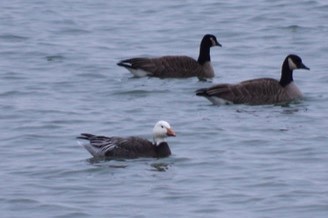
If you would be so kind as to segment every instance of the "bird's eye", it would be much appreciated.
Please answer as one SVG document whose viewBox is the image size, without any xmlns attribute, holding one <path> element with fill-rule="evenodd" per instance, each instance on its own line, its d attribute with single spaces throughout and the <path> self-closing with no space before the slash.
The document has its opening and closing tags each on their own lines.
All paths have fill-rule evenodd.
<svg viewBox="0 0 328 218">
<path fill-rule="evenodd" d="M 161 128 L 164 128 L 163 124 L 162 126 L 161 124 Z"/>
</svg>

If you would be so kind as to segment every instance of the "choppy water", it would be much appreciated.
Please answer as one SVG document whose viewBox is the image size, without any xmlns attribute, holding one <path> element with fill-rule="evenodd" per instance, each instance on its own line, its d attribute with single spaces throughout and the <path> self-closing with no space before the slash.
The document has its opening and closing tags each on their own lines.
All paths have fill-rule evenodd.
<svg viewBox="0 0 328 218">
<path fill-rule="evenodd" d="M 0 19 L 0 131 L 1 142 L 0 151 L 0 205 L 1 217 L 220 217 L 328 217 L 328 166 L 327 129 L 328 125 L 327 66 L 328 4 L 325 0 L 277 1 L 245 1 L 239 0 L 219 2 L 213 0 L 199 1 L 107 1 L 103 0 L 91 1 L 2 1 Z M 147 78 L 135 79 L 124 69 L 115 65 L 120 59 L 141 55 L 183 54 L 197 58 L 200 39 L 206 33 L 215 34 L 224 48 L 214 48 L 211 53 L 216 75 L 213 83 L 232 82 L 259 77 L 279 77 L 281 63 L 288 53 L 297 53 L 312 71 L 295 71 L 294 78 L 306 97 L 301 103 L 284 106 L 247 106 L 243 105 L 213 106 L 206 99 L 194 96 L 194 90 L 213 84 L 208 82 L 200 82 L 195 78 L 183 80 Z M 155 122 L 160 119 L 169 120 L 178 137 L 168 139 L 173 155 L 164 159 L 142 159 L 122 161 L 98 161 L 90 158 L 90 154 L 77 144 L 75 137 L 82 132 L 109 135 L 137 135 L 151 138 L 151 130 Z"/>
</svg>

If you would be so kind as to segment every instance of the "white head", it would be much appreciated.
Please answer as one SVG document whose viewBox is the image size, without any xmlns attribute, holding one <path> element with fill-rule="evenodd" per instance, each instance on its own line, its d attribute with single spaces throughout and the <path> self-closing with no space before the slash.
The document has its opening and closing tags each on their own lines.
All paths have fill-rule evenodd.
<svg viewBox="0 0 328 218">
<path fill-rule="evenodd" d="M 155 125 L 153 129 L 153 136 L 155 144 L 158 145 L 162 142 L 165 142 L 166 137 L 171 136 L 176 136 L 175 132 L 172 130 L 169 123 L 165 121 L 158 121 Z"/>
</svg>

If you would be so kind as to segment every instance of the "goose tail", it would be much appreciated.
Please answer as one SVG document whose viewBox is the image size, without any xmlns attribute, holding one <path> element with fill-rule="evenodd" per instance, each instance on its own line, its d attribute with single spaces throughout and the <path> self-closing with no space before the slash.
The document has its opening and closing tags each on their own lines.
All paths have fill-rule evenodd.
<svg viewBox="0 0 328 218">
<path fill-rule="evenodd" d="M 204 97 L 208 96 L 207 92 L 207 88 L 202 88 L 195 91 L 195 92 L 197 96 L 206 96 Z"/>
<path fill-rule="evenodd" d="M 132 66 L 133 65 L 125 60 L 118 62 L 117 65 L 123 67 L 130 69 L 133 69 Z"/>
<path fill-rule="evenodd" d="M 89 140 L 93 137 L 95 136 L 93 134 L 83 133 L 81 135 L 76 138 L 79 139 Z"/>
</svg>

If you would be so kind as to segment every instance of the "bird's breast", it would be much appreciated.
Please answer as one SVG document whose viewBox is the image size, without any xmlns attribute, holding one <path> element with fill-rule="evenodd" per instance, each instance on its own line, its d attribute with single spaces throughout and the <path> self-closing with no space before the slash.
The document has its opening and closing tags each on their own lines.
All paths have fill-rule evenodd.
<svg viewBox="0 0 328 218">
<path fill-rule="evenodd" d="M 285 87 L 286 92 L 289 97 L 289 98 L 293 99 L 302 97 L 303 95 L 302 93 L 296 85 L 295 82 L 292 82 Z"/>
</svg>

